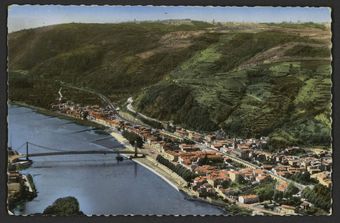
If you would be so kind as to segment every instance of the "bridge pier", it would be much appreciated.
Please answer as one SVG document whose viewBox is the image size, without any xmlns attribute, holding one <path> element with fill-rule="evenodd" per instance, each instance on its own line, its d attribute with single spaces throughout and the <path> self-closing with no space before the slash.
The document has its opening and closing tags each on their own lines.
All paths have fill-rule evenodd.
<svg viewBox="0 0 340 223">
<path fill-rule="evenodd" d="M 134 153 L 135 151 L 134 156 L 136 158 L 138 154 L 137 153 L 137 141 L 135 141 L 135 150 Z"/>
</svg>

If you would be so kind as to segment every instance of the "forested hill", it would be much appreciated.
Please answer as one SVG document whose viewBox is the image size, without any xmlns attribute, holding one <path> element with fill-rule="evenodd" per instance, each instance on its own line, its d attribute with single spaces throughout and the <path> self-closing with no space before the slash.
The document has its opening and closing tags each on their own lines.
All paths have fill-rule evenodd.
<svg viewBox="0 0 340 223">
<path fill-rule="evenodd" d="M 106 95 L 122 106 L 128 97 L 133 96 L 135 108 L 146 115 L 162 120 L 171 120 L 185 128 L 207 131 L 223 128 L 228 134 L 238 136 L 252 136 L 271 135 L 273 144 L 298 143 L 319 145 L 324 144 L 328 145 L 330 140 L 331 84 L 330 27 L 312 23 L 300 24 L 283 23 L 279 24 L 211 24 L 194 21 L 186 21 L 185 23 L 153 22 L 110 24 L 64 24 L 20 31 L 9 34 L 8 46 L 9 50 L 9 93 L 11 99 L 47 108 L 56 98 L 60 80 L 80 87 L 93 89 Z M 83 97 L 75 96 L 81 103 L 95 103 L 95 99 L 90 96 Z"/>
</svg>

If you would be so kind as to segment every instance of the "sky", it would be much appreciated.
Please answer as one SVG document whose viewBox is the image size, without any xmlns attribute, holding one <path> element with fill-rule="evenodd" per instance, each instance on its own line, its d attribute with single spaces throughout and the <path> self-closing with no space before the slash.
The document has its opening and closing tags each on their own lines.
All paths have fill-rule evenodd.
<svg viewBox="0 0 340 223">
<path fill-rule="evenodd" d="M 73 6 L 51 5 L 11 5 L 8 9 L 8 31 L 11 32 L 19 30 L 63 23 L 79 22 L 80 23 L 113 23 L 131 21 L 159 20 L 172 19 L 188 19 L 206 21 L 210 22 L 214 20 L 217 22 L 316 22 L 318 23 L 331 21 L 331 12 L 330 8 L 324 7 L 234 7 L 209 7 L 187 6 Z"/>
</svg>

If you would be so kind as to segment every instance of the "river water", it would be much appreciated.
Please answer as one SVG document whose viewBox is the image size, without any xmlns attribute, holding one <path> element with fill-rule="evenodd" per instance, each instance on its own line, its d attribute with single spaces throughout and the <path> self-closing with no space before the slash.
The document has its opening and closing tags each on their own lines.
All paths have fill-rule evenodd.
<svg viewBox="0 0 340 223">
<path fill-rule="evenodd" d="M 86 215 L 155 215 L 219 215 L 224 213 L 216 207 L 205 203 L 185 200 L 185 196 L 149 170 L 129 160 L 117 163 L 114 154 L 103 155 L 96 154 L 80 155 L 33 157 L 33 165 L 22 172 L 32 174 L 39 195 L 31 201 L 25 203 L 14 212 L 18 215 L 25 214 L 41 213 L 49 205 L 58 198 L 68 196 L 73 196 L 77 198 L 80 204 L 80 208 Z M 122 147 L 117 141 L 105 132 L 77 124 L 65 119 L 43 115 L 29 108 L 10 105 L 8 114 L 9 144 L 15 149 L 25 154 L 25 146 L 18 148 L 27 141 L 39 145 L 45 146 L 50 149 L 67 150 L 99 150 Z M 31 145 L 28 152 L 47 152 L 48 150 Z"/>
</svg>

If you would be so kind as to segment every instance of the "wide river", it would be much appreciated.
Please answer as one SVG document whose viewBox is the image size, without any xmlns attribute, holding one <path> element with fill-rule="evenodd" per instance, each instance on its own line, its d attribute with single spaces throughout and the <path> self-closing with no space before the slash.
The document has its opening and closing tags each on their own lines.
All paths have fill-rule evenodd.
<svg viewBox="0 0 340 223">
<path fill-rule="evenodd" d="M 82 211 L 88 215 L 150 215 L 154 214 L 161 215 L 216 215 L 225 214 L 221 209 L 205 203 L 186 200 L 184 195 L 178 191 L 154 173 L 130 160 L 117 163 L 114 154 L 106 155 L 93 154 L 89 155 L 78 155 L 34 157 L 32 166 L 22 172 L 32 174 L 39 195 L 31 201 L 26 203 L 16 210 L 15 214 L 24 214 L 41 213 L 49 205 L 58 198 L 72 195 L 78 199 Z M 8 115 L 9 143 L 15 149 L 25 154 L 25 146 L 22 146 L 26 141 L 52 149 L 67 150 L 99 150 L 122 147 L 117 141 L 105 132 L 86 126 L 79 125 L 65 119 L 43 115 L 29 108 L 10 105 Z M 30 145 L 28 149 L 30 153 L 40 152 L 49 150 Z"/>
</svg>

